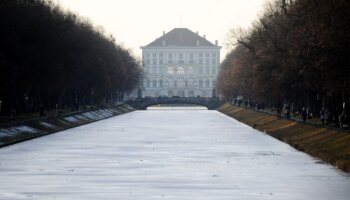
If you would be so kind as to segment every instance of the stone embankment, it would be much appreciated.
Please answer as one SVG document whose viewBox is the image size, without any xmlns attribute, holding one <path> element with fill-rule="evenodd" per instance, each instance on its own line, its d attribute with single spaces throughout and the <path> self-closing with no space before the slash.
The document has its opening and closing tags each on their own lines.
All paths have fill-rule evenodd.
<svg viewBox="0 0 350 200">
<path fill-rule="evenodd" d="M 125 113 L 127 113 L 135 110 L 134 108 L 126 104 L 122 104 L 108 108 L 104 108 L 96 109 L 85 111 L 78 112 L 62 115 L 55 117 L 48 117 L 32 120 L 7 124 L 0 127 L 0 147 L 8 146 L 9 145 L 39 137 L 50 134 L 67 129 L 79 126 Z"/>
<path fill-rule="evenodd" d="M 319 158 L 326 162 L 333 164 L 338 168 L 346 172 L 350 172 L 350 136 L 349 132 L 338 129 L 335 129 L 328 127 L 313 125 L 284 118 L 279 118 L 278 116 L 233 106 L 229 104 L 226 104 L 217 109 L 221 112 L 231 117 L 265 133 L 282 141 L 287 143 L 297 149 Z"/>
</svg>

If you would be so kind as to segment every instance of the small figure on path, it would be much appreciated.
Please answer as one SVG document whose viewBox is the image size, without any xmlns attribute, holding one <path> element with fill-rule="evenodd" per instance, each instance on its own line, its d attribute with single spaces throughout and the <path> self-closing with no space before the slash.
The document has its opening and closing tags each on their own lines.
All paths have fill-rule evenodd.
<svg viewBox="0 0 350 200">
<path fill-rule="evenodd" d="M 307 112 L 304 106 L 302 109 L 302 112 L 301 113 L 303 122 L 305 122 L 307 117 Z"/>
<path fill-rule="evenodd" d="M 340 128 L 344 128 L 344 124 L 346 120 L 347 117 L 344 109 L 339 116 L 339 126 Z"/>
<path fill-rule="evenodd" d="M 15 108 L 11 108 L 11 113 L 10 117 L 11 121 L 16 121 L 16 109 Z"/>
<path fill-rule="evenodd" d="M 45 114 L 43 105 L 40 105 L 39 108 L 39 116 L 42 117 L 46 116 L 46 114 Z"/>
<path fill-rule="evenodd" d="M 324 107 L 320 110 L 320 116 L 321 122 L 324 126 L 325 122 L 325 119 L 326 111 Z"/>
</svg>

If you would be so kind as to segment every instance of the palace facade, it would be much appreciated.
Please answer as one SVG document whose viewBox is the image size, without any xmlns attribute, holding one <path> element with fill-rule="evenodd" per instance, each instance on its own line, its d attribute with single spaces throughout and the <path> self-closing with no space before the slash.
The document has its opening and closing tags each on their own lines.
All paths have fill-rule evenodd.
<svg viewBox="0 0 350 200">
<path fill-rule="evenodd" d="M 186 28 L 176 28 L 167 33 L 163 32 L 163 35 L 149 44 L 141 47 L 142 51 L 142 65 L 145 73 L 142 90 L 142 97 L 171 97 L 175 96 L 182 97 L 211 97 L 215 91 L 215 81 L 219 70 L 220 56 L 220 47 L 216 40 L 214 44 L 208 41 L 205 36 L 200 36 Z"/>
</svg>

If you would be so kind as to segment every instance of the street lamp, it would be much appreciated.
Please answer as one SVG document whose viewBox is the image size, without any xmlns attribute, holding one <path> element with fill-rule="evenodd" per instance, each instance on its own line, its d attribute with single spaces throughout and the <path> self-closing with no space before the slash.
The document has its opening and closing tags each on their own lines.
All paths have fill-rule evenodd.
<svg viewBox="0 0 350 200">
<path fill-rule="evenodd" d="M 29 99 L 26 93 L 24 94 L 25 102 L 25 111 L 28 112 L 28 99 Z"/>
<path fill-rule="evenodd" d="M 212 95 L 212 99 L 215 99 L 216 97 L 216 88 L 217 87 L 213 86 Z"/>
</svg>

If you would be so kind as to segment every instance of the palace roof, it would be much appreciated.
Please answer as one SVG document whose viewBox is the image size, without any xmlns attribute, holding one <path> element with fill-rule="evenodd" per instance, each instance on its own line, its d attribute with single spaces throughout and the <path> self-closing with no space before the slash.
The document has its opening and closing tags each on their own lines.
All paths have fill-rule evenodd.
<svg viewBox="0 0 350 200">
<path fill-rule="evenodd" d="M 144 47 L 171 46 L 184 46 L 189 47 L 194 46 L 192 47 L 199 46 L 206 46 L 213 47 L 217 45 L 215 45 L 207 40 L 206 40 L 205 36 L 203 37 L 202 37 L 197 34 L 186 28 L 175 28 L 154 41 Z"/>
</svg>

